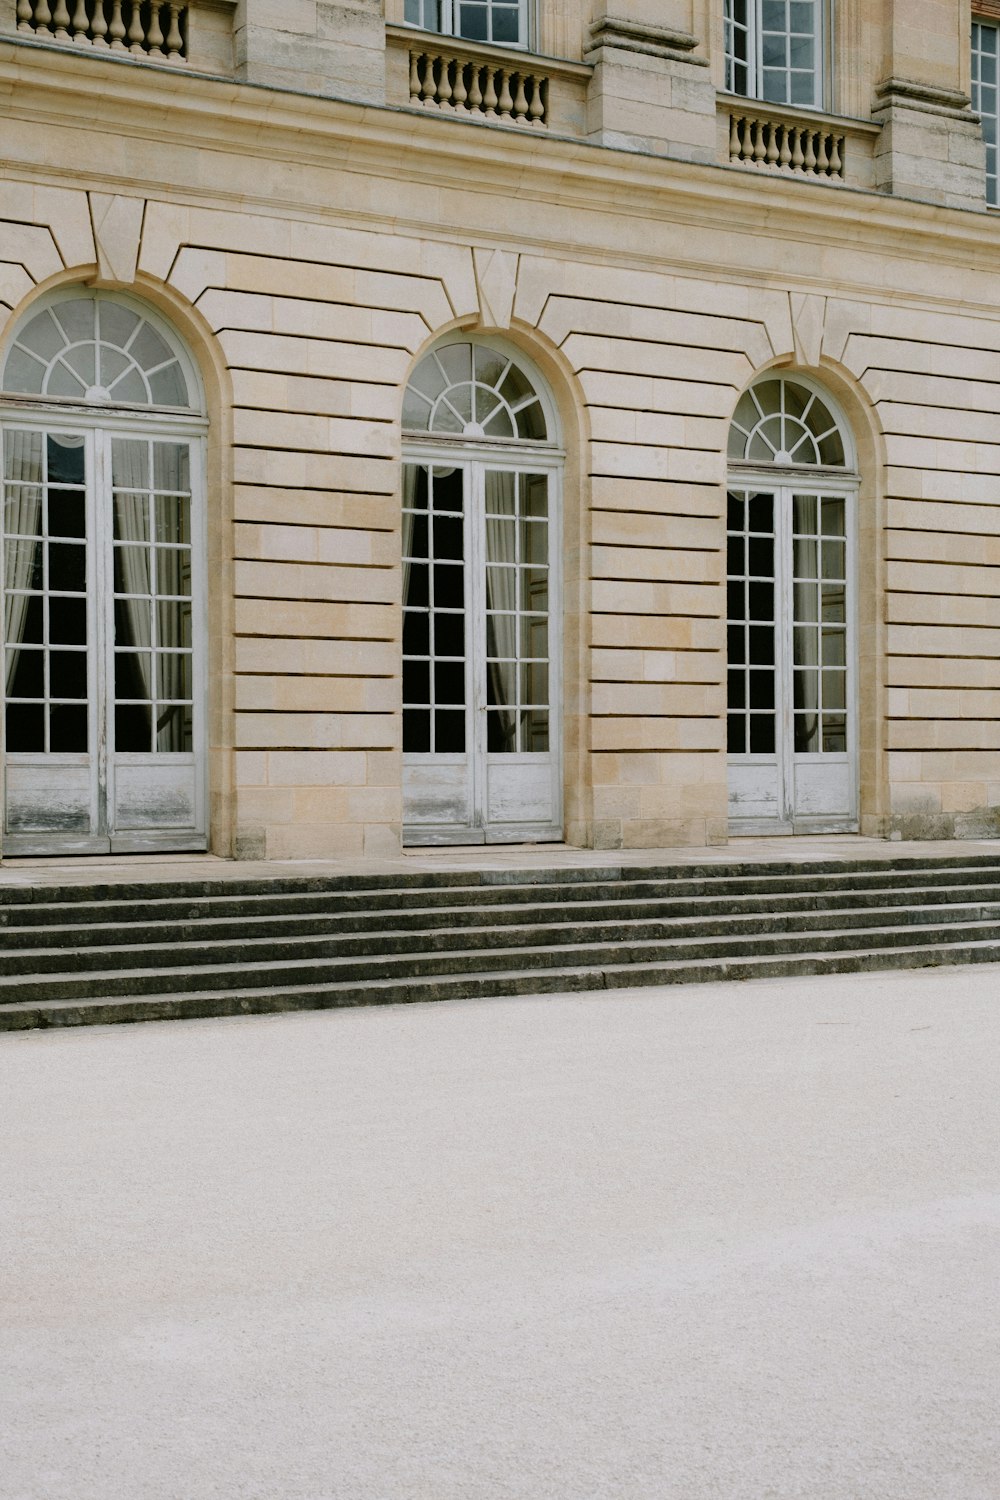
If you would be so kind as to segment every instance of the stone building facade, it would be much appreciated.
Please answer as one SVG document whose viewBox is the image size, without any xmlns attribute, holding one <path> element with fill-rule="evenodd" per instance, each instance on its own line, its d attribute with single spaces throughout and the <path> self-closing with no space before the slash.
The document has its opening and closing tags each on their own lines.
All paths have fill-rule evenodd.
<svg viewBox="0 0 1000 1500">
<path fill-rule="evenodd" d="M 199 0 L 148 7 L 125 0 L 2 0 L 3 165 L 0 187 L 0 425 L 4 445 L 5 853 L 206 848 L 243 857 L 388 856 L 405 843 L 553 840 L 604 848 L 723 843 L 732 832 L 860 831 L 880 837 L 995 835 L 1000 804 L 1000 229 L 995 218 L 1000 3 L 956 0 L 636 0 L 622 17 L 580 0 L 301 0 Z"/>
</svg>

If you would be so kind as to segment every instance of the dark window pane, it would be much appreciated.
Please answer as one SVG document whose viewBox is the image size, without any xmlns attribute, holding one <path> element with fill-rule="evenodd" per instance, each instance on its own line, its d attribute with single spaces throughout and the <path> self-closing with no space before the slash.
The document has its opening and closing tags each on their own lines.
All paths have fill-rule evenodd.
<svg viewBox="0 0 1000 1500">
<path fill-rule="evenodd" d="M 751 626 L 749 630 L 749 660 L 752 665 L 761 666 L 773 666 L 775 661 L 774 631 L 772 627 L 760 626 Z"/>
<path fill-rule="evenodd" d="M 49 656 L 50 674 L 50 697 L 54 699 L 67 699 L 86 700 L 88 695 L 87 680 L 87 653 L 83 651 L 72 652 L 53 650 Z"/>
<path fill-rule="evenodd" d="M 451 614 L 439 613 L 434 617 L 434 651 L 437 656 L 463 656 L 465 647 L 465 625 L 464 614 L 458 613 Z"/>
<path fill-rule="evenodd" d="M 404 614 L 403 631 L 403 655 L 429 655 L 429 618 L 427 614 L 408 611 Z"/>
<path fill-rule="evenodd" d="M 82 438 L 59 438 L 50 434 L 47 441 L 48 471 L 49 484 L 84 484 L 84 446 Z"/>
<path fill-rule="evenodd" d="M 117 699 L 150 699 L 152 695 L 152 659 L 150 653 L 135 653 L 127 651 L 120 651 L 115 653 L 115 695 Z"/>
<path fill-rule="evenodd" d="M 139 704 L 132 705 L 117 705 L 115 711 L 115 750 L 122 753 L 149 752 L 152 748 L 152 713 L 150 707 Z"/>
<path fill-rule="evenodd" d="M 78 491 L 50 490 L 48 496 L 48 529 L 51 536 L 84 538 L 86 534 L 86 519 L 84 495 Z"/>
<path fill-rule="evenodd" d="M 55 753 L 86 753 L 88 746 L 88 710 L 86 704 L 78 705 L 53 705 L 50 709 L 50 750 Z"/>
<path fill-rule="evenodd" d="M 775 696 L 774 691 L 774 674 L 770 671 L 751 671 L 749 675 L 750 693 L 750 708 L 760 710 L 773 709 Z"/>
<path fill-rule="evenodd" d="M 435 704 L 463 704 L 465 700 L 465 670 L 463 662 L 437 662 L 434 670 Z"/>
<path fill-rule="evenodd" d="M 427 558 L 429 554 L 428 535 L 428 523 L 426 515 L 417 515 L 412 518 L 412 527 L 407 545 L 408 549 L 407 556 L 413 559 L 421 560 Z"/>
<path fill-rule="evenodd" d="M 745 659 L 744 651 L 745 639 L 743 626 L 729 627 L 727 632 L 728 658 L 729 664 L 738 665 L 743 663 Z"/>
<path fill-rule="evenodd" d="M 434 568 L 434 603 L 436 608 L 461 608 L 464 602 L 464 568 L 457 564 L 437 564 Z"/>
<path fill-rule="evenodd" d="M 728 672 L 728 705 L 730 709 L 742 709 L 746 706 L 745 681 L 745 674 L 742 669 Z"/>
<path fill-rule="evenodd" d="M 750 538 L 748 552 L 748 574 L 768 578 L 773 577 L 773 541 L 769 538 Z"/>
<path fill-rule="evenodd" d="M 54 591 L 80 592 L 86 592 L 86 548 L 84 544 L 62 543 L 50 543 L 48 548 L 49 556 L 49 588 Z"/>
<path fill-rule="evenodd" d="M 414 563 L 409 568 L 407 589 L 405 602 L 409 605 L 418 607 L 427 605 L 429 597 L 429 573 L 427 565 Z"/>
<path fill-rule="evenodd" d="M 773 714 L 750 714 L 750 753 L 773 754 L 775 749 L 775 724 Z"/>
<path fill-rule="evenodd" d="M 403 703 L 417 705 L 425 705 L 430 703 L 430 664 L 426 661 L 403 661 Z"/>
<path fill-rule="evenodd" d="M 403 753 L 425 753 L 430 751 L 430 712 L 426 710 L 418 710 L 410 709 L 403 712 Z"/>
<path fill-rule="evenodd" d="M 456 517 L 436 516 L 434 523 L 434 557 L 439 560 L 448 559 L 463 560 L 463 551 L 464 529 L 462 520 Z"/>
<path fill-rule="evenodd" d="M 744 541 L 742 536 L 730 536 L 727 542 L 727 572 L 731 575 L 742 576 L 745 570 L 745 558 Z"/>
<path fill-rule="evenodd" d="M 742 531 L 744 527 L 745 511 L 745 502 L 742 496 L 729 493 L 727 497 L 727 529 L 731 531 Z"/>
<path fill-rule="evenodd" d="M 741 713 L 733 713 L 728 716 L 728 753 L 733 754 L 746 754 L 746 725 L 745 716 Z"/>
<path fill-rule="evenodd" d="M 736 621 L 745 619 L 745 586 L 742 581 L 728 583 L 727 589 L 727 611 L 729 619 Z"/>
<path fill-rule="evenodd" d="M 456 754 L 465 752 L 465 712 L 439 711 L 435 712 L 435 752 L 441 754 Z"/>
<path fill-rule="evenodd" d="M 13 698 L 41 698 L 45 696 L 44 687 L 44 652 L 40 650 L 32 650 L 8 648 L 7 657 L 9 671 L 12 658 L 14 659 L 13 676 L 8 678 L 10 682 L 9 696 Z"/>
<path fill-rule="evenodd" d="M 521 740 L 520 749 L 525 752 L 543 753 L 549 750 L 549 712 L 545 709 L 534 708 L 521 713 Z"/>
<path fill-rule="evenodd" d="M 487 16 L 485 6 L 473 5 L 460 5 L 460 12 L 459 35 L 471 40 L 487 40 Z"/>
<path fill-rule="evenodd" d="M 749 508 L 749 530 L 759 532 L 773 532 L 773 496 L 769 494 L 758 494 L 750 497 Z"/>
<path fill-rule="evenodd" d="M 437 467 L 434 471 L 433 490 L 433 508 L 437 511 L 445 510 L 459 512 L 463 511 L 463 496 L 464 484 L 462 471 L 458 469 L 449 470 Z"/>
<path fill-rule="evenodd" d="M 44 709 L 42 705 L 31 705 L 9 704 L 6 709 L 5 730 L 5 749 L 10 753 L 27 753 L 44 751 Z"/>
<path fill-rule="evenodd" d="M 85 645 L 87 640 L 86 600 L 81 598 L 54 598 L 49 599 L 49 625 L 50 641 L 54 644 L 77 645 Z"/>
<path fill-rule="evenodd" d="M 795 728 L 794 733 L 795 749 L 796 753 L 817 753 L 820 747 L 819 742 L 819 716 L 815 713 L 797 713 L 794 717 Z"/>
<path fill-rule="evenodd" d="M 771 622 L 774 618 L 774 585 L 762 583 L 750 583 L 748 587 L 749 606 L 747 615 L 750 620 Z"/>
<path fill-rule="evenodd" d="M 517 750 L 516 737 L 516 717 L 513 711 L 512 710 L 487 711 L 487 748 L 490 753 L 513 753 Z"/>
</svg>

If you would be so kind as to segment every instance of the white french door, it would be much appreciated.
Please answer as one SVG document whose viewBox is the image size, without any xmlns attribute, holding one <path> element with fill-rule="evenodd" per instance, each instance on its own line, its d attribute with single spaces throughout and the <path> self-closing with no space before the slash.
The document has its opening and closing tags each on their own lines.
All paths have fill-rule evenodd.
<svg viewBox="0 0 1000 1500">
<path fill-rule="evenodd" d="M 17 855 L 202 848 L 206 847 L 205 638 L 200 437 L 179 425 L 156 431 L 147 423 L 117 426 L 16 420 L 3 428 L 4 852 Z"/>
<path fill-rule="evenodd" d="M 404 630 L 403 647 L 404 836 L 411 845 L 561 839 L 560 708 L 559 655 L 553 633 L 558 616 L 556 469 L 542 463 L 514 464 L 489 456 L 461 459 L 445 456 L 404 465 L 403 510 Z"/>
<path fill-rule="evenodd" d="M 850 486 L 808 484 L 753 483 L 730 489 L 728 499 L 728 721 L 730 826 L 735 833 L 848 831 L 857 827 L 857 741 L 854 578 L 855 492 Z"/>
</svg>

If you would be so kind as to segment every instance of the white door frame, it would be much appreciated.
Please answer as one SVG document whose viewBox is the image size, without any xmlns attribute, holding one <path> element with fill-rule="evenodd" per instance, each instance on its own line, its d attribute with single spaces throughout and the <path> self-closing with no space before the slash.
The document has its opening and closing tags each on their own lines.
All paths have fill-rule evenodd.
<svg viewBox="0 0 1000 1500">
<path fill-rule="evenodd" d="M 516 443 L 410 438 L 404 444 L 402 464 L 462 469 L 465 503 L 466 751 L 464 757 L 409 752 L 404 755 L 404 843 L 413 845 L 559 841 L 563 838 L 562 627 L 562 451 L 549 445 L 537 449 Z M 489 822 L 487 814 L 489 768 L 496 763 L 512 764 L 516 756 L 487 751 L 487 670 L 484 638 L 486 570 L 485 472 L 544 473 L 548 481 L 549 657 L 549 750 L 532 757 L 531 752 L 517 752 L 516 760 L 522 767 L 534 759 L 545 764 L 551 776 L 551 822 Z M 407 771 L 459 763 L 467 760 L 468 825 L 407 825 L 405 799 Z"/>
<path fill-rule="evenodd" d="M 757 468 L 735 464 L 730 469 L 726 491 L 764 492 L 774 495 L 775 679 L 775 756 L 746 753 L 726 757 L 729 766 L 763 768 L 776 764 L 777 817 L 769 818 L 729 816 L 731 834 L 799 834 L 856 831 L 859 826 L 859 701 L 857 631 L 858 560 L 858 479 L 824 469 Z M 795 771 L 797 764 L 817 764 L 818 756 L 794 750 L 793 658 L 794 594 L 793 589 L 791 503 L 795 494 L 845 499 L 847 597 L 846 606 L 846 659 L 847 751 L 823 756 L 827 763 L 846 764 L 848 790 L 843 814 L 809 816 L 795 808 Z"/>
<path fill-rule="evenodd" d="M 87 513 L 88 737 L 91 748 L 86 755 L 44 755 L 44 764 L 51 766 L 88 763 L 91 779 L 91 833 L 4 832 L 3 846 L 6 853 L 51 855 L 102 852 L 138 852 L 165 849 L 197 850 L 207 848 L 208 780 L 207 597 L 206 419 L 158 411 L 138 413 L 5 395 L 0 413 L 0 434 L 12 430 L 85 436 L 85 501 Z M 113 438 L 187 442 L 191 456 L 192 686 L 194 701 L 195 831 L 190 834 L 152 828 L 120 832 L 111 826 L 116 771 L 156 755 L 111 754 L 106 730 L 114 696 L 114 601 L 110 457 Z M 9 769 L 43 761 L 41 754 L 3 752 L 3 811 L 6 831 Z M 0 527 L 0 570 L 4 564 L 2 531 Z"/>
</svg>

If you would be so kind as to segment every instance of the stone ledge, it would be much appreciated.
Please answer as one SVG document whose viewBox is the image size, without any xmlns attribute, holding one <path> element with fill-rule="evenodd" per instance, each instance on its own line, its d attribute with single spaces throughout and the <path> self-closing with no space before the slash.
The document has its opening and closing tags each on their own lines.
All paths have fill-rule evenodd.
<svg viewBox="0 0 1000 1500">
<path fill-rule="evenodd" d="M 584 55 L 587 62 L 599 62 L 604 49 L 634 52 L 671 61 L 681 61 L 694 66 L 707 67 L 709 62 L 705 57 L 693 55 L 693 50 L 698 44 L 698 38 L 688 33 L 605 14 L 588 27 L 589 41 Z"/>
</svg>

